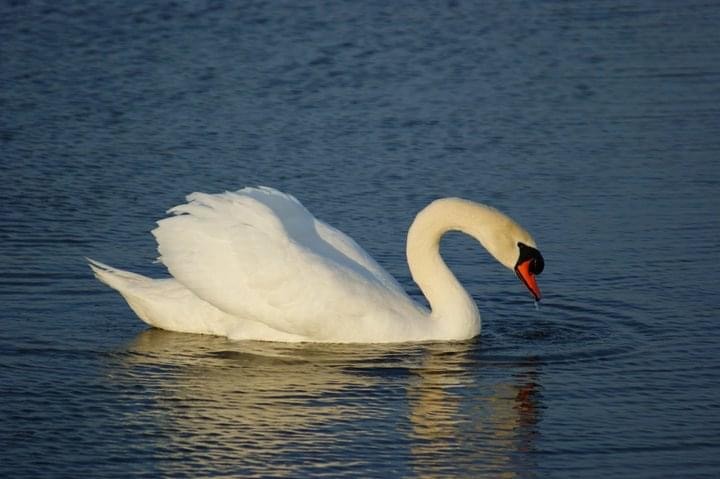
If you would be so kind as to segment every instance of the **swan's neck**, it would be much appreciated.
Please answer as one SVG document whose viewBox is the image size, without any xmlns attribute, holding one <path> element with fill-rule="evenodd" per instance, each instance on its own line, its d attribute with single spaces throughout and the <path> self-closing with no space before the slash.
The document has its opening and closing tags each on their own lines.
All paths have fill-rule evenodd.
<svg viewBox="0 0 720 479">
<path fill-rule="evenodd" d="M 408 232 L 406 253 L 409 267 L 413 278 L 429 302 L 432 311 L 431 318 L 438 321 L 437 325 L 448 338 L 469 338 L 480 332 L 480 317 L 477 305 L 450 270 L 440 255 L 440 240 L 445 233 L 453 230 L 460 231 L 474 237 L 497 259 L 507 266 L 512 263 L 512 251 L 506 251 L 501 237 L 509 219 L 495 209 L 457 198 L 444 198 L 433 202 L 419 213 Z"/>
</svg>

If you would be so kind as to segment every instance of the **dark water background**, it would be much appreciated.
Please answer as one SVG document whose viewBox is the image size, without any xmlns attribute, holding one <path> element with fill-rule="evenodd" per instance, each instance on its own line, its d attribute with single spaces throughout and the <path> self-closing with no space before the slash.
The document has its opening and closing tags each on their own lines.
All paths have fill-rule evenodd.
<svg viewBox="0 0 720 479">
<path fill-rule="evenodd" d="M 306 2 L 4 1 L 0 2 L 0 475 L 4 477 L 593 477 L 718 477 L 720 473 L 720 193 L 720 3 L 699 1 Z M 540 283 L 546 298 L 539 313 L 518 281 L 466 238 L 455 234 L 443 242 L 444 255 L 478 302 L 485 323 L 482 336 L 466 343 L 387 346 L 292 345 L 231 342 L 225 339 L 146 330 L 117 294 L 94 281 L 83 260 L 84 255 L 141 273 L 162 276 L 151 234 L 154 222 L 192 190 L 215 192 L 261 183 L 293 193 L 316 215 L 353 236 L 416 296 L 404 259 L 404 234 L 416 211 L 436 197 L 451 195 L 487 202 L 508 212 L 533 232 L 547 261 Z"/>
</svg>

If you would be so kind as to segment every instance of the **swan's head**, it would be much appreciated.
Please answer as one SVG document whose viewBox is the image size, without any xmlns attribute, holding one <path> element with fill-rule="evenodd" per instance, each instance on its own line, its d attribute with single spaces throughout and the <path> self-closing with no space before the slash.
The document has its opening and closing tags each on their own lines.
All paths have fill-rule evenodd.
<svg viewBox="0 0 720 479">
<path fill-rule="evenodd" d="M 501 264 L 515 272 L 519 278 L 528 289 L 536 301 L 541 300 L 541 293 L 535 277 L 544 270 L 544 260 L 531 235 L 513 219 L 494 208 L 479 204 L 471 204 L 470 210 L 474 213 L 466 215 L 472 218 L 471 226 L 464 230 L 477 238 L 483 245 Z"/>
<path fill-rule="evenodd" d="M 518 258 L 513 269 L 521 280 L 532 294 L 536 301 L 541 300 L 541 294 L 535 277 L 543 271 L 544 267 L 544 260 L 539 250 L 532 246 L 527 245 L 521 242 L 517 242 L 518 254 Z"/>
</svg>

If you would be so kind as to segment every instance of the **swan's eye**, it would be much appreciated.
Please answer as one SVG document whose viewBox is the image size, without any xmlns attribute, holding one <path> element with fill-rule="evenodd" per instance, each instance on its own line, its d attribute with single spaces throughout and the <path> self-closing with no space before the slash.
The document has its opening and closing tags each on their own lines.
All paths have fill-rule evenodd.
<svg viewBox="0 0 720 479">
<path fill-rule="evenodd" d="M 536 248 L 528 246 L 519 242 L 518 245 L 519 251 L 519 255 L 517 263 L 518 265 L 529 261 L 529 271 L 534 275 L 538 275 L 544 270 L 544 260 L 540 252 Z"/>
<path fill-rule="evenodd" d="M 538 275 L 543 271 L 544 267 L 544 260 L 542 256 L 539 252 L 536 253 L 538 254 L 534 257 L 530 266 L 530 270 L 533 274 Z"/>
</svg>

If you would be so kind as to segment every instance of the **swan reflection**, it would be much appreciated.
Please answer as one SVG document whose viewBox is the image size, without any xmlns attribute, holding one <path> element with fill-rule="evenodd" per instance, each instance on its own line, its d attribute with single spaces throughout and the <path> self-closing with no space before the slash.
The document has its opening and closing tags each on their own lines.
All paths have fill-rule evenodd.
<svg viewBox="0 0 720 479">
<path fill-rule="evenodd" d="M 295 477 L 323 471 L 331 475 L 358 469 L 372 475 L 414 475 L 424 477 L 502 471 L 507 478 L 530 467 L 540 410 L 537 365 L 484 365 L 476 343 L 385 345 L 346 345 L 234 342 L 222 338 L 152 330 L 141 333 L 121 354 L 112 376 L 142 408 L 129 414 L 128 425 L 151 429 L 159 467 L 168 475 L 189 469 L 195 474 L 221 470 L 239 476 L 267 475 Z"/>
<path fill-rule="evenodd" d="M 408 389 L 409 408 L 413 434 L 411 446 L 415 463 L 415 472 L 421 477 L 439 477 L 448 473 L 448 468 L 456 468 L 477 474 L 502 472 L 502 477 L 515 477 L 516 473 L 533 470 L 532 455 L 524 454 L 533 451 L 540 411 L 537 365 L 530 363 L 511 365 L 511 374 L 485 374 L 497 367 L 485 368 L 472 358 L 467 344 L 437 344 L 430 346 L 418 370 L 421 379 L 411 384 Z M 500 371 L 509 372 L 505 366 Z"/>
</svg>

